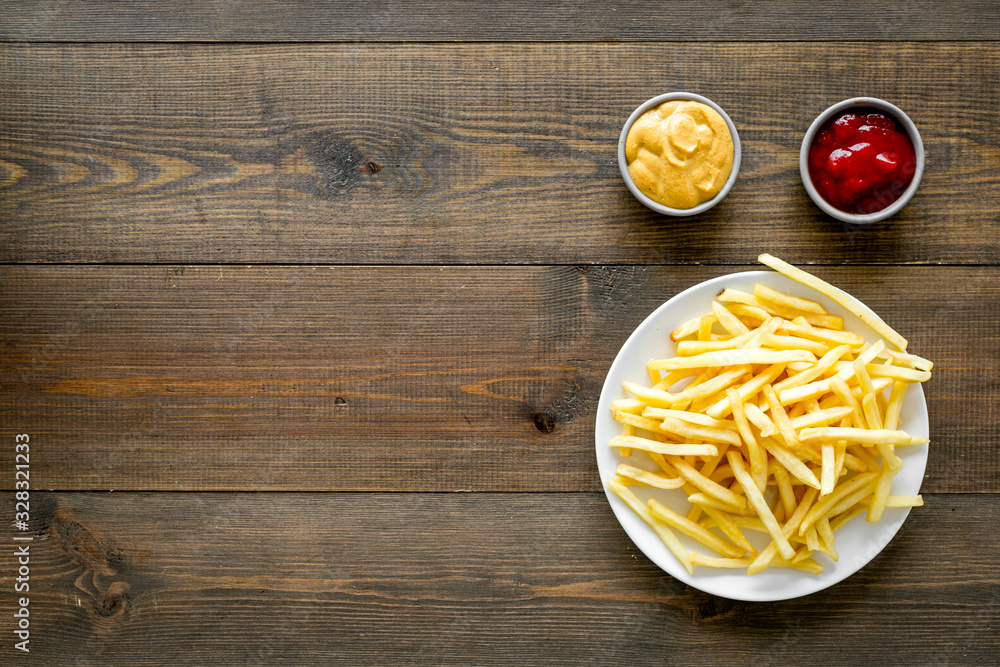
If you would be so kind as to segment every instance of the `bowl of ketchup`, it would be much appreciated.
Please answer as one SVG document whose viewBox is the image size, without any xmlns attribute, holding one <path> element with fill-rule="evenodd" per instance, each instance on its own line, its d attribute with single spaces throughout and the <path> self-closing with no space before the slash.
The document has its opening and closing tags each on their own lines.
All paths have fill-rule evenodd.
<svg viewBox="0 0 1000 667">
<path fill-rule="evenodd" d="M 920 183 L 924 167 L 924 149 L 918 130 L 908 116 L 895 106 L 885 101 L 869 97 L 847 99 L 828 108 L 815 119 L 804 136 L 800 152 L 800 172 L 807 193 L 819 208 L 836 219 L 857 224 L 865 224 L 885 219 L 897 213 L 912 197 Z"/>
</svg>

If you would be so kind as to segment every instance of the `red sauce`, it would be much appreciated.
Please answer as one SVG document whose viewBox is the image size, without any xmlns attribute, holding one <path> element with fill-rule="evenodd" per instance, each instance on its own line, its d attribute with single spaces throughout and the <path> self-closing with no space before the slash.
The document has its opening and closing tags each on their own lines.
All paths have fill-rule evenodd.
<svg viewBox="0 0 1000 667">
<path fill-rule="evenodd" d="M 872 109 L 857 109 L 834 116 L 815 135 L 809 150 L 808 159 L 809 173 L 815 188 L 826 201 L 839 210 L 854 214 L 867 214 L 883 210 L 900 198 L 913 179 L 916 169 L 915 151 L 911 140 L 906 132 L 893 117 L 886 113 Z"/>
</svg>

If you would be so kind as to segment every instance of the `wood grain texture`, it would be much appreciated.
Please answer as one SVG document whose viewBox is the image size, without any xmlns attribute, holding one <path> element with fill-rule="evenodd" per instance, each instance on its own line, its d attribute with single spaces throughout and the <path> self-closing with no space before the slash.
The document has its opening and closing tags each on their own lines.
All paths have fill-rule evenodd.
<svg viewBox="0 0 1000 667">
<path fill-rule="evenodd" d="M 534 3 L 522 0 L 502 3 L 449 1 L 329 2 L 296 2 L 233 0 L 185 1 L 166 4 L 150 0 L 123 3 L 103 0 L 71 5 L 57 0 L 44 0 L 27 3 L 5 3 L 0 40 L 104 42 L 113 41 L 229 41 L 246 42 L 313 41 L 330 42 L 520 41 L 767 40 L 959 40 L 996 39 L 1000 13 L 996 4 L 986 0 L 931 2 L 883 3 L 875 9 L 860 0 L 819 5 L 798 0 L 777 0 L 769 3 L 671 1 L 668 6 L 651 0 L 606 2 Z"/>
<path fill-rule="evenodd" d="M 661 664 L 667 654 L 672 664 L 820 664 L 845 650 L 845 637 L 868 660 L 901 664 L 973 664 L 993 662 L 1000 647 L 1000 581 L 996 572 L 997 532 L 981 530 L 1000 521 L 1000 511 L 993 495 L 928 495 L 926 505 L 913 511 L 895 539 L 867 567 L 838 585 L 805 598 L 773 603 L 742 603 L 714 597 L 689 588 L 660 571 L 633 546 L 615 520 L 604 494 L 358 494 L 34 493 L 31 554 L 32 653 L 17 664 L 183 664 L 211 662 L 233 664 Z M 0 550 L 0 588 L 12 590 L 12 548 Z M 2 505 L 8 516 L 14 509 L 6 493 Z"/>
<path fill-rule="evenodd" d="M 39 488 L 93 490 L 476 490 L 597 491 L 593 433 L 596 405 L 606 372 L 628 334 L 659 304 L 688 286 L 742 267 L 217 267 L 7 266 L 0 277 L 0 308 L 6 320 L 0 335 L 0 408 L 6 434 L 30 432 L 38 459 L 31 466 Z M 925 486 L 926 491 L 1000 492 L 1000 390 L 1000 336 L 994 323 L 1000 306 L 1000 269 L 993 267 L 843 267 L 815 272 L 866 302 L 911 341 L 910 349 L 935 361 L 935 376 L 926 386 L 933 444 Z M 12 467 L 0 471 L 4 486 L 12 489 Z"/>
<path fill-rule="evenodd" d="M 996 264 L 1000 255 L 1000 141 L 994 111 L 1000 104 L 1000 50 L 997 43 L 901 43 L 386 45 L 0 45 L 0 137 L 0 262 L 633 264 L 752 262 L 762 246 L 795 262 Z M 811 120 L 830 104 L 862 93 L 888 99 L 908 112 L 923 133 L 928 166 L 918 195 L 898 216 L 865 229 L 847 228 L 818 212 L 801 187 L 797 163 L 800 140 Z M 743 168 L 728 200 L 695 219 L 667 219 L 645 209 L 628 193 L 619 175 L 615 152 L 620 127 L 634 107 L 655 94 L 680 89 L 706 94 L 730 111 L 743 141 Z"/>
</svg>

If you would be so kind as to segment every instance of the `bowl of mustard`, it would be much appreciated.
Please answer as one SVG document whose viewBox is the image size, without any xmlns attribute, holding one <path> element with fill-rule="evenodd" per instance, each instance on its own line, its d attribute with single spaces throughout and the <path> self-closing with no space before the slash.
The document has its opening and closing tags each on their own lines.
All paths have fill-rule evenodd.
<svg viewBox="0 0 1000 667">
<path fill-rule="evenodd" d="M 741 161 L 741 145 L 735 125 L 723 109 L 706 97 L 686 92 L 672 92 L 651 98 L 634 110 L 623 127 L 618 144 L 618 160 L 621 174 L 629 190 L 645 206 L 664 215 L 675 216 L 691 216 L 705 211 L 719 203 L 728 193 L 736 181 Z"/>
</svg>

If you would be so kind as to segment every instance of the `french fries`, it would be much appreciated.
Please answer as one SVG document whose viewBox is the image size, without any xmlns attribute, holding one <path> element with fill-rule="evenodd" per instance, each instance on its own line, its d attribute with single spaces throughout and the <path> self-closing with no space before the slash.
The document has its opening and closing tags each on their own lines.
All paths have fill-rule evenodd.
<svg viewBox="0 0 1000 667">
<path fill-rule="evenodd" d="M 907 341 L 859 302 L 837 288 L 770 255 L 760 255 L 760 262 L 828 297 L 882 336 L 869 342 L 861 334 L 844 329 L 844 319 L 811 299 L 788 295 L 758 283 L 752 293 L 725 288 L 706 310 L 706 314 L 685 322 L 670 334 L 678 354 L 647 361 L 650 386 L 624 382 L 625 397 L 613 402 L 612 414 L 623 430 L 609 441 L 609 447 L 627 457 L 607 484 L 662 540 L 689 573 L 700 567 L 743 569 L 752 575 L 771 567 L 787 567 L 814 574 L 824 571 L 819 554 L 836 562 L 835 532 L 852 518 L 865 512 L 867 521 L 878 522 L 887 508 L 922 506 L 921 496 L 892 495 L 892 479 L 904 466 L 895 449 L 929 442 L 900 428 L 903 399 L 909 385 L 929 380 L 933 363 L 906 351 Z M 691 509 L 685 516 L 652 497 L 645 503 L 630 489 L 645 486 L 686 496 Z M 688 552 L 673 531 L 678 531 L 711 553 Z M 758 549 L 744 534 L 745 529 L 771 539 L 767 547 Z"/>
</svg>

